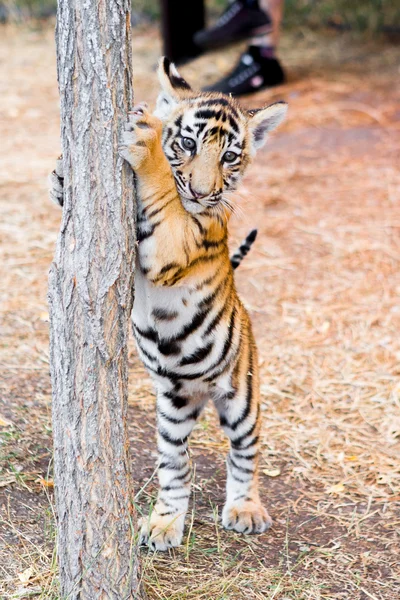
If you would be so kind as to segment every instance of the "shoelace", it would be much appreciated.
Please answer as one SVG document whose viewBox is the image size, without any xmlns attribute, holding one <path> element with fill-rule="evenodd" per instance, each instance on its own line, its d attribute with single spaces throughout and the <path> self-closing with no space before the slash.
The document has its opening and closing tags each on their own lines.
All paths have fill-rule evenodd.
<svg viewBox="0 0 400 600">
<path fill-rule="evenodd" d="M 216 24 L 216 26 L 220 26 L 224 25 L 241 10 L 242 6 L 240 2 L 234 2 L 228 9 L 218 20 Z"/>
</svg>

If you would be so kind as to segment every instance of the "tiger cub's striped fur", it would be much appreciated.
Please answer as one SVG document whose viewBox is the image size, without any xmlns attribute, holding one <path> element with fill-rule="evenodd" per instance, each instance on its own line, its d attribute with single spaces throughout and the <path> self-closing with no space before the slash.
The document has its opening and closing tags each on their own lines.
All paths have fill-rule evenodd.
<svg viewBox="0 0 400 600">
<path fill-rule="evenodd" d="M 204 405 L 211 396 L 219 413 L 221 425 L 232 441 L 227 463 L 226 503 L 223 510 L 222 520 L 224 527 L 247 533 L 261 533 L 271 525 L 271 519 L 259 499 L 257 476 L 260 417 L 257 351 L 249 317 L 236 292 L 233 271 L 256 236 L 253 231 L 230 262 L 227 239 L 227 227 L 231 205 L 224 199 L 226 192 L 233 189 L 268 131 L 274 128 L 284 117 L 287 105 L 279 103 L 258 111 L 245 112 L 233 99 L 217 94 L 194 93 L 166 58 L 160 64 L 159 76 L 163 90 L 157 104 L 156 116 L 150 114 L 142 104 L 132 112 L 121 141 L 120 152 L 136 172 L 139 208 L 138 217 L 138 257 L 133 324 L 138 351 L 155 384 L 157 395 L 158 444 L 160 458 L 158 473 L 160 488 L 157 500 L 149 518 L 142 523 L 142 540 L 154 549 L 163 550 L 181 543 L 190 490 L 190 472 L 188 456 L 188 438 Z"/>
</svg>

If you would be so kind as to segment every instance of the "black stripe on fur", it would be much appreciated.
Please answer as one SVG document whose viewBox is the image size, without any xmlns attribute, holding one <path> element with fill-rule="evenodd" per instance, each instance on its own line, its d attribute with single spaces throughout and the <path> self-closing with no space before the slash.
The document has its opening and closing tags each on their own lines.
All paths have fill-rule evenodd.
<svg viewBox="0 0 400 600">
<path fill-rule="evenodd" d="M 233 269 L 236 269 L 240 264 L 244 257 L 246 256 L 255 240 L 257 236 L 257 229 L 253 229 L 248 235 L 238 249 L 232 256 L 230 260 L 232 265 Z"/>
</svg>

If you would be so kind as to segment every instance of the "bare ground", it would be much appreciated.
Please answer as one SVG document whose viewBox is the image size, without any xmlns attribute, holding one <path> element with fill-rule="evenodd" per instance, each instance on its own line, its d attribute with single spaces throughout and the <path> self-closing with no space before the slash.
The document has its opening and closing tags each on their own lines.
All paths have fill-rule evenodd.
<svg viewBox="0 0 400 600">
<path fill-rule="evenodd" d="M 240 291 L 251 313 L 260 350 L 264 419 L 262 446 L 262 491 L 275 525 L 267 534 L 257 537 L 236 535 L 222 530 L 217 515 L 223 504 L 225 440 L 210 406 L 197 427 L 191 445 L 195 464 L 193 509 L 184 546 L 164 556 L 143 552 L 143 575 L 150 599 L 396 600 L 400 594 L 399 544 L 400 468 L 400 349 L 399 336 L 400 314 L 400 173 L 400 97 L 398 48 L 380 43 L 357 42 L 345 36 L 300 32 L 283 37 L 281 54 L 290 79 L 286 85 L 243 102 L 252 107 L 284 97 L 290 104 L 289 118 L 251 168 L 237 197 L 239 209 L 231 228 L 233 246 L 255 225 L 260 229 L 256 246 L 236 275 Z M 59 151 L 59 122 L 53 36 L 50 30 L 2 28 L 0 44 L 0 201 L 1 205 L 0 316 L 0 428 L 3 440 L 0 479 L 1 540 L 0 591 L 1 598 L 57 598 L 51 470 L 50 382 L 48 368 L 47 278 L 61 214 L 47 199 L 46 178 Z M 132 451 L 138 510 L 144 510 L 155 494 L 154 405 L 150 381 L 138 362 L 132 346 L 130 391 Z M 157 88 L 153 69 L 160 51 L 156 30 L 135 31 L 135 98 L 154 100 Z M 182 70 L 198 86 L 213 79 L 234 61 L 235 50 L 203 57 Z"/>
</svg>

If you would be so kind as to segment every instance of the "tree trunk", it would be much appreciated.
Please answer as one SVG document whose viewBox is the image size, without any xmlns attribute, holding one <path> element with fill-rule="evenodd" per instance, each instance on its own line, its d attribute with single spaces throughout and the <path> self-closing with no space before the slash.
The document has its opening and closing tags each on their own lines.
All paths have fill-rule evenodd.
<svg viewBox="0 0 400 600">
<path fill-rule="evenodd" d="M 126 426 L 127 404 L 127 344 L 132 303 L 135 250 L 135 211 L 133 174 L 117 153 L 118 133 L 131 105 L 130 0 L 59 0 L 56 34 L 65 192 L 62 222 L 49 280 L 50 332 L 50 359 L 53 390 L 54 465 L 58 524 L 58 550 L 62 598 L 86 600 L 141 598 L 137 552 L 134 539 L 135 515 L 132 500 Z"/>
</svg>

